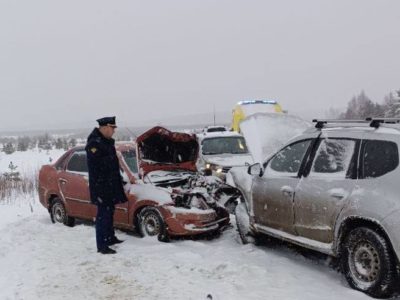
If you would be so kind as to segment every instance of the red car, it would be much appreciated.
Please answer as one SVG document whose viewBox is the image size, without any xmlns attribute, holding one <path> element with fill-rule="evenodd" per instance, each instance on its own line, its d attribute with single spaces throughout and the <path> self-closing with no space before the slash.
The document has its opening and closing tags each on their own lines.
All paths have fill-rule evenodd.
<svg viewBox="0 0 400 300">
<path fill-rule="evenodd" d="M 210 200 L 208 196 L 192 189 L 186 190 L 179 188 L 165 188 L 138 180 L 136 184 L 131 184 L 130 181 L 137 176 L 137 159 L 135 143 L 116 144 L 117 153 L 120 160 L 121 174 L 126 182 L 125 188 L 128 198 L 128 202 L 116 206 L 114 221 L 115 227 L 136 230 L 143 236 L 157 236 L 161 240 L 167 240 L 172 236 L 191 236 L 204 233 L 218 232 L 220 228 L 229 223 L 229 215 L 226 210 Z M 41 169 L 39 175 L 39 193 L 40 201 L 48 210 L 53 221 L 73 226 L 76 218 L 94 220 L 96 215 L 96 206 L 90 203 L 86 157 L 85 147 L 75 147 L 67 152 L 52 165 L 44 165 Z M 146 149 L 147 153 L 156 152 L 163 157 L 167 163 L 165 164 L 154 162 L 144 159 L 139 160 L 141 174 L 147 174 L 151 171 L 174 170 L 182 170 L 186 168 L 188 172 L 194 172 L 195 162 L 192 155 L 186 155 L 191 146 L 196 147 L 195 137 L 191 135 L 166 131 L 168 138 L 164 141 L 168 146 L 167 148 L 159 147 L 152 150 Z M 151 135 L 145 134 L 137 139 L 138 145 L 149 145 L 144 142 Z M 174 163 L 168 162 L 168 155 L 172 154 L 180 158 Z M 195 148 L 192 153 L 197 157 Z M 142 154 L 144 148 L 139 148 Z M 190 145 L 185 148 L 184 144 Z"/>
</svg>

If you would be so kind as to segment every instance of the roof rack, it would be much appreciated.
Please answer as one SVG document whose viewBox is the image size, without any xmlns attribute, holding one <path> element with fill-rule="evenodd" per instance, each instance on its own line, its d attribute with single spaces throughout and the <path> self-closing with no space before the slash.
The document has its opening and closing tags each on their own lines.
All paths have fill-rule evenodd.
<svg viewBox="0 0 400 300">
<path fill-rule="evenodd" d="M 370 117 L 363 120 L 353 120 L 321 119 L 323 120 L 317 119 L 313 119 L 311 122 L 316 123 L 315 128 L 320 129 L 324 128 L 327 124 L 331 123 L 336 124 L 358 124 L 356 125 L 365 124 L 369 124 L 369 126 L 375 128 L 379 128 L 381 124 L 385 123 L 388 124 L 396 124 L 400 123 L 400 118 L 372 118 Z"/>
<path fill-rule="evenodd" d="M 370 122 L 370 126 L 375 128 L 379 128 L 380 124 L 386 123 L 387 124 L 395 124 L 400 123 L 400 118 L 366 118 L 366 121 Z"/>
<path fill-rule="evenodd" d="M 367 121 L 365 120 L 350 120 L 332 119 L 313 119 L 312 122 L 315 123 L 316 123 L 315 128 L 320 129 L 324 128 L 324 126 L 330 123 L 339 124 L 344 124 L 367 123 Z"/>
</svg>

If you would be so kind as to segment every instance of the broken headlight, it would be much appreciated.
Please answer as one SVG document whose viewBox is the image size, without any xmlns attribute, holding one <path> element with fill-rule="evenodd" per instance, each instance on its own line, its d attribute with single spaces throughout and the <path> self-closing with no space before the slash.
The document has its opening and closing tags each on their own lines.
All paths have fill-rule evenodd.
<svg viewBox="0 0 400 300">
<path fill-rule="evenodd" d="M 223 171 L 223 167 L 218 165 L 207 163 L 206 162 L 205 169 L 205 173 L 216 172 L 214 173 L 221 174 Z"/>
</svg>

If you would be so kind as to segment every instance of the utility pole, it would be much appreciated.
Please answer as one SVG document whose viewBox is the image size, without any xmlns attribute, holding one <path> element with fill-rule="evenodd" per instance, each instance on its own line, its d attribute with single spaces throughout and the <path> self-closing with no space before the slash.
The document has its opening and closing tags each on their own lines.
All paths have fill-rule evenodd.
<svg viewBox="0 0 400 300">
<path fill-rule="evenodd" d="M 216 124 L 216 117 L 215 104 L 213 106 L 213 113 L 214 123 L 214 127 Z"/>
</svg>

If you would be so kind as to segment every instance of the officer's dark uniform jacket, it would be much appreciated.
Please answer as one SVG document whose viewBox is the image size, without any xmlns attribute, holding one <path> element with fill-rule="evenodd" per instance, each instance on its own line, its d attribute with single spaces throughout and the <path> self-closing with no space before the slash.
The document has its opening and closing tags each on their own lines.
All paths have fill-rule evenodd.
<svg viewBox="0 0 400 300">
<path fill-rule="evenodd" d="M 89 136 L 87 142 L 86 148 L 88 169 L 89 173 L 89 183 L 91 203 L 98 205 L 114 205 L 114 204 L 126 202 L 127 198 L 124 191 L 123 186 L 119 163 L 115 148 L 115 140 L 105 138 L 101 133 L 98 128 L 95 128 Z"/>
</svg>

